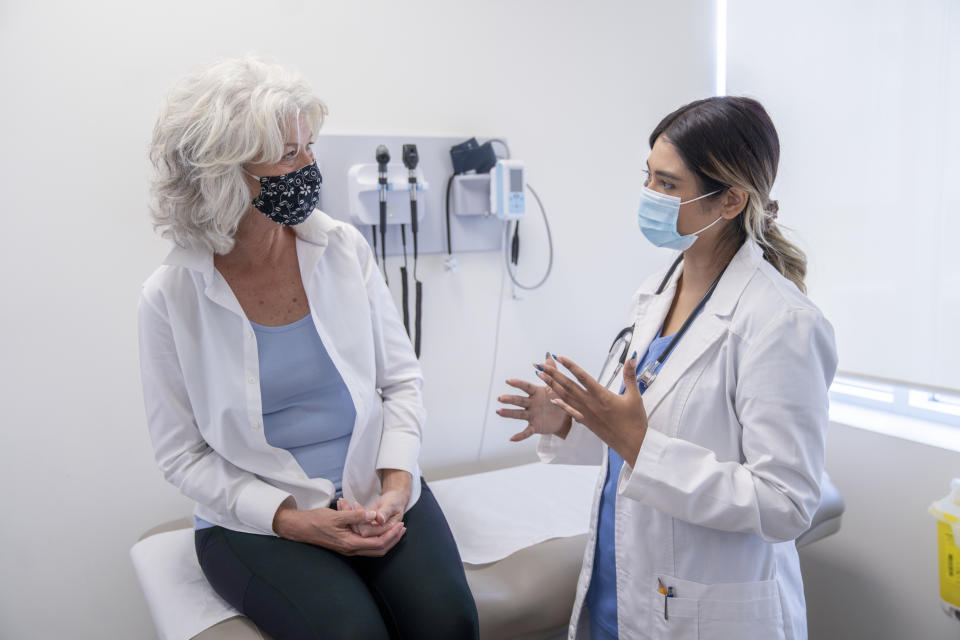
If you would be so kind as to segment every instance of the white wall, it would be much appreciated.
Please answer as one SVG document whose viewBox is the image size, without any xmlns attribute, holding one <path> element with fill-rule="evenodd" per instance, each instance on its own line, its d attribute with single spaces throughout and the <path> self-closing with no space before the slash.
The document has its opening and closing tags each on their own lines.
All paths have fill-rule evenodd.
<svg viewBox="0 0 960 640">
<path fill-rule="evenodd" d="M 960 453 L 833 423 L 828 434 L 827 469 L 847 504 L 840 532 L 801 551 L 810 638 L 855 640 L 960 639 L 960 624 L 943 614 L 939 604 L 936 534 L 936 521 L 925 511 L 931 502 L 949 493 L 950 479 L 960 475 Z"/>
<path fill-rule="evenodd" d="M 151 635 L 151 624 L 126 553 L 140 533 L 155 523 L 186 514 L 191 506 L 163 481 L 155 467 L 144 424 L 136 354 L 135 311 L 139 285 L 168 251 L 150 229 L 145 209 L 149 170 L 144 154 L 160 98 L 176 78 L 203 62 L 253 51 L 303 71 L 330 107 L 329 131 L 505 135 L 529 165 L 529 176 L 550 209 L 558 260 L 548 287 L 505 305 L 494 379 L 528 374 L 530 362 L 550 349 L 596 367 L 627 310 L 629 295 L 642 276 L 665 259 L 646 247 L 633 222 L 646 136 L 660 117 L 681 103 L 711 93 L 713 74 L 713 3 L 523 1 L 453 2 L 186 2 L 0 2 L 0 59 L 4 249 L 0 253 L 3 424 L 0 555 L 0 638 L 139 638 Z M 475 460 L 487 398 L 500 279 L 498 256 L 465 257 L 455 280 L 431 259 L 422 270 L 428 293 L 425 363 L 429 417 L 424 463 L 434 469 Z M 512 427 L 492 418 L 483 450 L 488 465 L 531 455 L 530 448 L 505 444 Z M 527 230 L 527 259 L 520 275 L 533 278 L 543 261 L 543 245 Z M 477 306 L 477 314 L 461 313 L 464 299 Z"/>
</svg>

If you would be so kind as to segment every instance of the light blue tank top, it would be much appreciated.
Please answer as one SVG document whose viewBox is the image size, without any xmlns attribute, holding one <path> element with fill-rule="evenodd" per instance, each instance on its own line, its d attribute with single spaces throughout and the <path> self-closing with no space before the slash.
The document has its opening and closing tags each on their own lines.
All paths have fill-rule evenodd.
<svg viewBox="0 0 960 640">
<path fill-rule="evenodd" d="M 356 410 L 346 385 L 331 359 L 316 330 L 311 315 L 307 316 L 293 323 L 281 326 L 264 326 L 251 323 L 257 339 L 264 434 L 269 445 L 289 450 L 309 478 L 325 478 L 333 482 L 338 494 L 342 489 L 342 477 L 345 460 L 356 417 Z M 194 526 L 199 529 L 214 526 L 196 517 Z"/>
</svg>

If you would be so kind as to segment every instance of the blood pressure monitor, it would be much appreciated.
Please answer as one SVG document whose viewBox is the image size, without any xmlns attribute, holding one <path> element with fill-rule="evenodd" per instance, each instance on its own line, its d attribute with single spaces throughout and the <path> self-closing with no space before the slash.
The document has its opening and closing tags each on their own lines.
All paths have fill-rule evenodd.
<svg viewBox="0 0 960 640">
<path fill-rule="evenodd" d="M 525 169 L 522 161 L 506 159 L 500 159 L 490 173 L 491 178 L 490 197 L 490 212 L 499 219 L 512 221 L 522 219 L 525 214 Z"/>
</svg>

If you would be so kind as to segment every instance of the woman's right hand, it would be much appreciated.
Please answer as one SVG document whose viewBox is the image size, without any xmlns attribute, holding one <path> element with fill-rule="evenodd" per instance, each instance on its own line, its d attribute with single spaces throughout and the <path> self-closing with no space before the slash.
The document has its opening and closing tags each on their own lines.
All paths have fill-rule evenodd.
<svg viewBox="0 0 960 640">
<path fill-rule="evenodd" d="M 274 530 L 280 537 L 326 548 L 346 556 L 363 556 L 382 557 L 395 546 L 407 529 L 401 520 L 378 536 L 365 537 L 359 536 L 353 528 L 358 525 L 375 523 L 377 512 L 367 510 L 341 511 L 325 508 L 301 511 L 293 504 L 285 502 L 278 508 L 274 520 Z"/>
<path fill-rule="evenodd" d="M 499 409 L 495 412 L 502 417 L 527 421 L 528 425 L 524 430 L 513 435 L 509 440 L 519 442 L 535 434 L 549 434 L 565 438 L 570 429 L 572 420 L 566 412 L 552 402 L 557 397 L 549 388 L 518 379 L 507 379 L 506 384 L 525 392 L 527 396 L 503 395 L 497 398 L 500 403 L 521 407 L 521 409 Z M 551 355 L 547 354 L 546 362 L 539 366 L 555 368 L 557 363 Z"/>
</svg>

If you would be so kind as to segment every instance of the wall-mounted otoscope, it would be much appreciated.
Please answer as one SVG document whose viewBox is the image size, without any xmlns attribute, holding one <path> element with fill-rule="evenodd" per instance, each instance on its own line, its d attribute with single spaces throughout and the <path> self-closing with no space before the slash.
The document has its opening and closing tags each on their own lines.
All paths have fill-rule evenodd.
<svg viewBox="0 0 960 640">
<path fill-rule="evenodd" d="M 383 145 L 379 145 L 376 149 L 375 156 L 378 167 L 379 201 L 379 218 L 381 242 L 381 252 L 385 281 L 389 282 L 386 271 L 386 239 L 387 217 L 386 213 L 388 182 L 387 166 L 390 160 L 390 155 L 388 149 Z M 374 239 L 376 236 L 376 230 L 374 230 Z"/>
<path fill-rule="evenodd" d="M 422 286 L 417 274 L 418 252 L 418 233 L 419 229 L 418 220 L 417 186 L 416 169 L 419 162 L 418 150 L 415 144 L 404 144 L 402 150 L 402 158 L 404 166 L 408 169 L 408 178 L 410 195 L 411 228 L 413 239 L 414 261 L 415 304 L 416 315 L 414 337 L 414 348 L 418 358 L 420 354 L 421 334 Z M 407 317 L 406 273 L 404 268 L 404 290 L 403 303 L 405 321 Z M 403 234 L 404 256 L 406 260 L 405 232 L 401 226 Z M 407 329 L 409 336 L 409 325 Z"/>
</svg>

